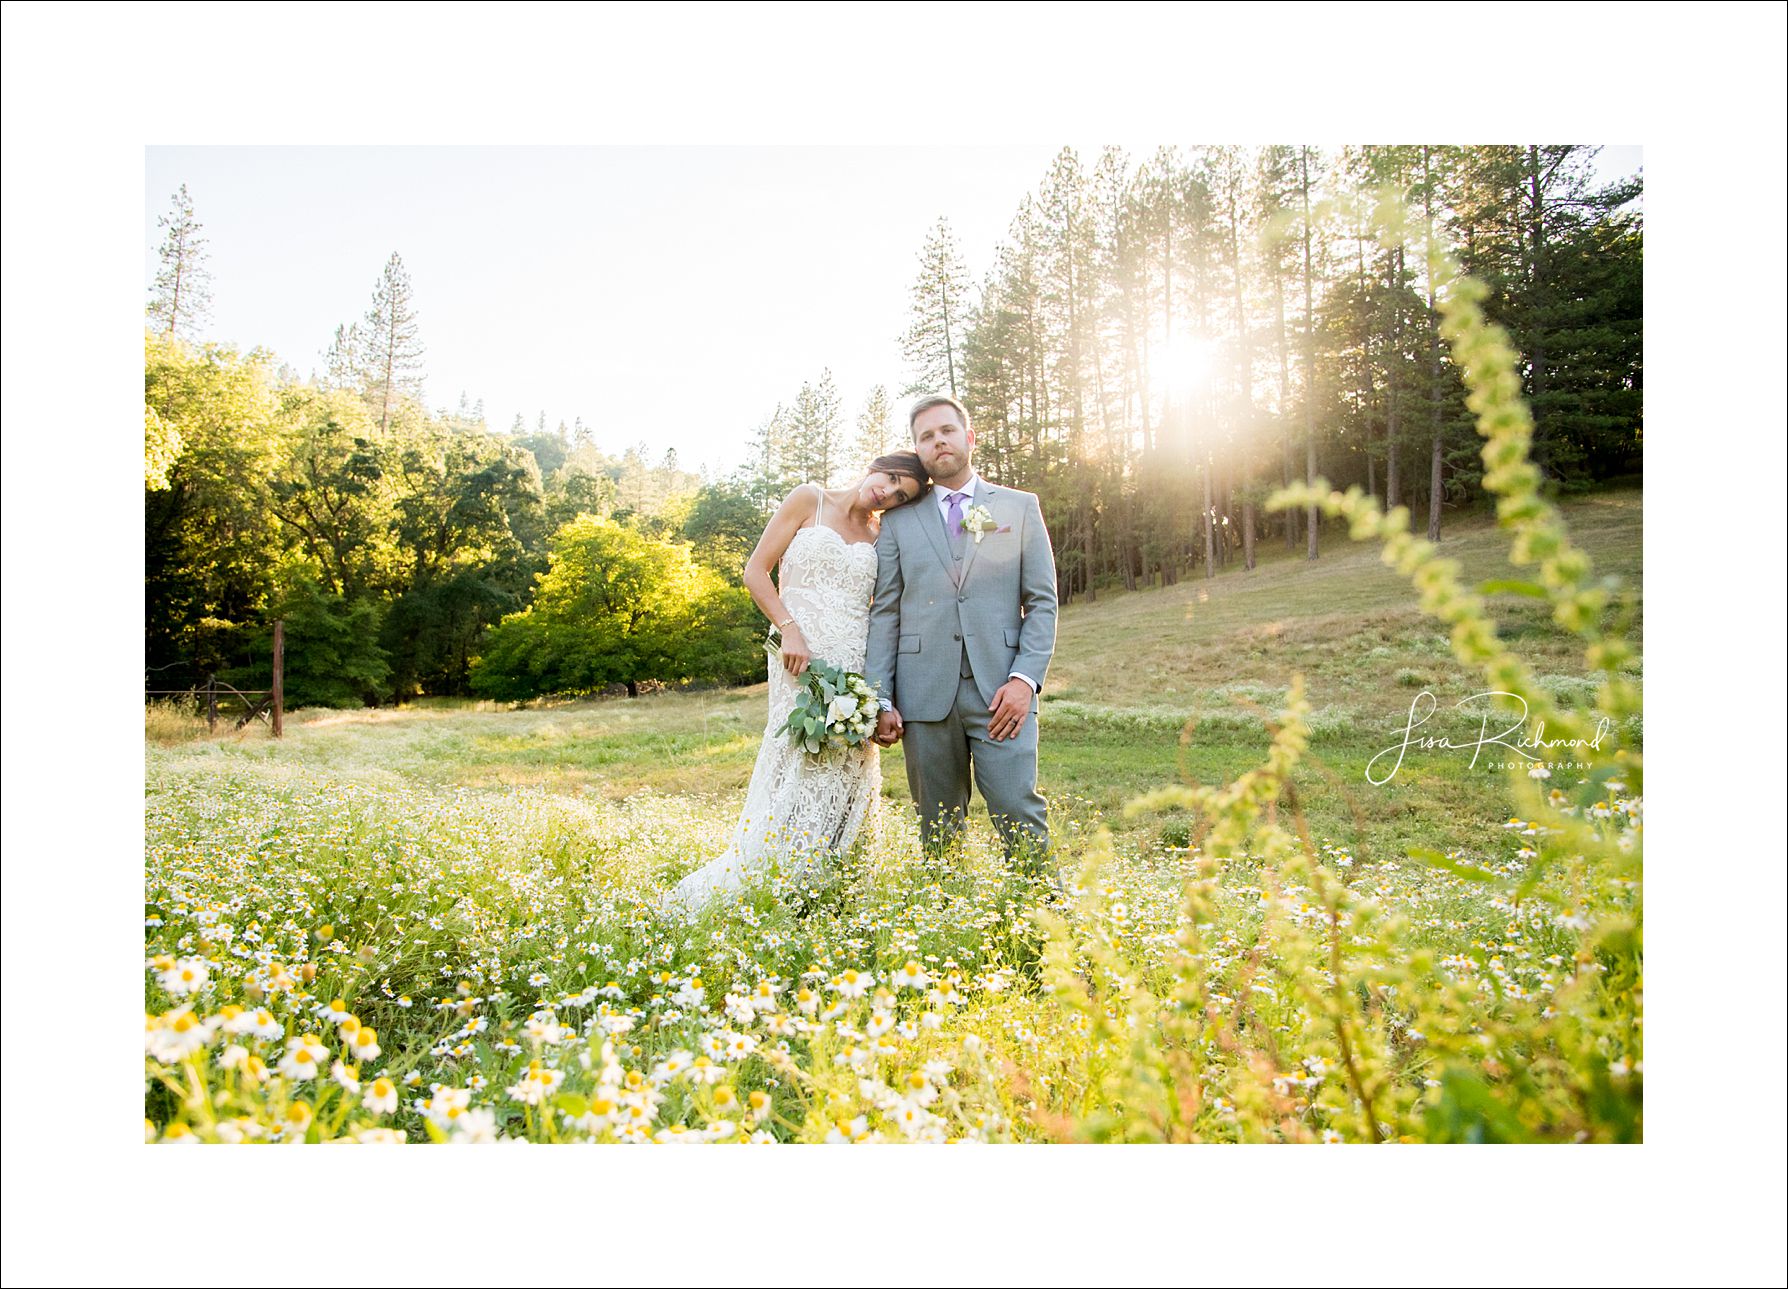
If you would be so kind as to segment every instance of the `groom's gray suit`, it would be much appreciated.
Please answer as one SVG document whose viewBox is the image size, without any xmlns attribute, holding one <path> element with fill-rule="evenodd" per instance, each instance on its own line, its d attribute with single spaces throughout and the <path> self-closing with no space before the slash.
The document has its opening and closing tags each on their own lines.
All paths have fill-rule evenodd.
<svg viewBox="0 0 1788 1289">
<path fill-rule="evenodd" d="M 986 532 L 979 544 L 966 532 L 953 542 L 933 496 L 885 512 L 877 541 L 878 571 L 870 614 L 865 676 L 901 715 L 908 780 L 926 844 L 934 847 L 958 836 L 966 822 L 971 770 L 1009 858 L 1027 839 L 1046 855 L 1049 847 L 1046 801 L 1036 790 L 1039 700 L 1056 635 L 1057 601 L 1053 551 L 1036 494 L 979 481 L 964 509 L 986 506 L 998 531 Z M 1036 692 L 1016 735 L 996 742 L 988 737 L 989 710 L 996 692 L 1015 672 L 1035 682 Z"/>
</svg>

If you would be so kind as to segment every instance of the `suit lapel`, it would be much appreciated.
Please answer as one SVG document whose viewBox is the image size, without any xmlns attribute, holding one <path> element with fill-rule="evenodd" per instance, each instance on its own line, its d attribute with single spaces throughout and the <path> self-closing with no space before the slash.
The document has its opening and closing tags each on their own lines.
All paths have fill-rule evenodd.
<svg viewBox="0 0 1788 1289">
<path fill-rule="evenodd" d="M 950 555 L 944 520 L 939 507 L 934 497 L 928 495 L 916 504 L 923 507 L 924 513 L 919 521 L 938 560 L 953 584 L 958 583 L 953 561 Z"/>
<path fill-rule="evenodd" d="M 965 544 L 961 578 L 958 587 L 959 591 L 965 586 L 974 563 L 979 544 L 972 533 L 965 533 Z M 987 505 L 991 511 L 991 499 L 996 491 L 982 479 L 978 478 L 976 488 L 969 505 Z"/>
</svg>

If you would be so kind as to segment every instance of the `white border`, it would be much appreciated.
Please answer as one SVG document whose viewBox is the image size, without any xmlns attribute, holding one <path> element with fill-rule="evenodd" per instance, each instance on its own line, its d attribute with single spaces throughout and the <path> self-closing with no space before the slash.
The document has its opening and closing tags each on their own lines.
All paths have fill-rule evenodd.
<svg viewBox="0 0 1788 1289">
<path fill-rule="evenodd" d="M 4 738 L 4 1241 L 7 1282 L 55 1284 L 197 1275 L 199 1250 L 273 1251 L 268 1273 L 351 1264 L 356 1281 L 472 1283 L 531 1274 L 539 1257 L 657 1281 L 782 1277 L 784 1265 L 853 1281 L 1091 1283 L 1234 1278 L 1365 1283 L 1405 1275 L 1502 1284 L 1530 1271 L 1569 1281 L 1781 1283 L 1783 1140 L 1775 1092 L 1781 1076 L 1782 704 L 1783 9 L 1777 5 L 1236 6 L 1232 5 L 108 5 L 4 6 L 4 522 L 5 669 L 13 700 Z M 1648 510 L 1651 973 L 1646 1146 L 1634 1148 L 1300 1152 L 1008 1148 L 954 1153 L 803 1151 L 283 1154 L 147 1151 L 135 1139 L 141 772 L 138 716 L 141 533 L 135 492 L 144 145 L 199 142 L 987 142 L 1171 135 L 1195 142 L 1309 138 L 1317 142 L 1564 138 L 1644 144 L 1647 185 Z"/>
</svg>

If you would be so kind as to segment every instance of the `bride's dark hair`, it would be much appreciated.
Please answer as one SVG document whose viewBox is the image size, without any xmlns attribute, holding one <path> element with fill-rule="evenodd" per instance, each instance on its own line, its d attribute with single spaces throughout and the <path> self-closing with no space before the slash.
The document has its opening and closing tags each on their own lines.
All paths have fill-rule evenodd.
<svg viewBox="0 0 1788 1289">
<path fill-rule="evenodd" d="M 921 500 L 931 489 L 932 483 L 919 456 L 915 452 L 903 451 L 888 454 L 878 457 L 869 466 L 870 472 L 881 472 L 913 479 L 919 488 L 912 501 Z"/>
</svg>

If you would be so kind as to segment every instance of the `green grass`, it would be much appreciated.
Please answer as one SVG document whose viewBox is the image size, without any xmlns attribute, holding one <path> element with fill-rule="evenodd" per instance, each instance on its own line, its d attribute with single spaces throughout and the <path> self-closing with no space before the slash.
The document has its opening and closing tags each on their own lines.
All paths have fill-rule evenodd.
<svg viewBox="0 0 1788 1289">
<path fill-rule="evenodd" d="M 1541 1034 L 1552 1003 L 1595 1021 L 1597 1002 L 1572 888 L 1511 904 L 1502 888 L 1528 870 L 1532 826 L 1511 825 L 1510 778 L 1455 751 L 1413 749 L 1391 783 L 1369 784 L 1365 764 L 1399 737 L 1411 698 L 1426 688 L 1444 705 L 1479 689 L 1375 552 L 1330 539 L 1319 562 L 1269 558 L 1260 569 L 1065 606 L 1043 709 L 1039 769 L 1072 898 L 1005 863 L 978 808 L 965 853 L 944 866 L 920 863 L 899 747 L 883 755 L 886 825 L 818 880 L 753 886 L 747 905 L 680 927 L 655 908 L 659 891 L 724 848 L 762 737 L 767 686 L 511 707 L 449 699 L 384 710 L 292 712 L 278 742 L 262 726 L 209 738 L 193 716 L 158 707 L 146 717 L 147 1126 L 152 1139 L 376 1139 L 380 1136 L 596 1140 L 615 1135 L 584 1108 L 739 1027 L 763 1048 L 725 1065 L 732 1092 L 770 1094 L 771 1110 L 744 1118 L 708 1084 L 650 1074 L 666 1098 L 636 1130 L 654 1140 L 691 1130 L 777 1139 L 1153 1139 L 1162 1129 L 1129 1110 L 1130 1006 L 1155 1016 L 1186 974 L 1177 956 L 1201 823 L 1180 811 L 1126 818 L 1127 800 L 1179 778 L 1214 784 L 1259 766 L 1293 671 L 1308 680 L 1311 741 L 1278 812 L 1302 821 L 1313 862 L 1359 897 L 1344 944 L 1364 964 L 1388 953 L 1404 973 L 1377 998 L 1372 1043 L 1387 1072 L 1374 1129 L 1338 1080 L 1331 997 L 1312 995 L 1314 893 L 1256 853 L 1224 858 L 1198 906 L 1200 978 L 1222 1026 L 1240 1025 L 1243 1044 L 1219 1037 L 1185 1132 L 1197 1140 L 1437 1139 L 1570 1140 L 1586 1112 L 1568 1098 L 1517 1123 L 1485 1099 L 1524 1050 L 1480 1051 L 1473 1034 Z M 1638 581 L 1640 496 L 1619 492 L 1566 506 L 1573 532 L 1606 571 Z M 1508 600 L 1503 618 L 1528 665 L 1568 705 L 1594 692 L 1572 645 L 1526 601 Z M 403 1096 L 394 1110 L 327 1077 L 250 1079 L 241 1062 L 285 1063 L 302 1035 Z M 1488 521 L 1458 525 L 1443 544 L 1477 579 L 1509 575 Z M 212 1033 L 197 1053 L 176 1051 L 183 1025 L 226 1026 L 231 1005 L 265 1009 L 272 1034 Z M 535 1059 L 569 1089 L 552 1114 L 517 1095 Z M 1043 968 L 1066 945 L 1069 977 L 1101 988 L 1098 1003 L 1052 992 Z M 360 1058 L 325 1011 L 333 999 L 378 1036 L 378 1051 Z M 929 1086 L 934 1114 L 915 1126 L 883 1092 Z M 832 1006 L 797 1034 L 793 994 L 806 981 Z M 902 971 L 921 967 L 960 992 L 887 991 Z M 746 1020 L 735 997 L 767 983 L 782 992 L 767 1012 Z M 839 993 L 844 971 L 872 972 L 882 992 L 852 999 Z M 1596 1057 L 1621 1081 L 1638 1072 L 1621 1040 Z M 1406 857 L 1414 847 L 1455 854 L 1469 871 L 1443 871 Z M 1593 916 L 1636 917 L 1636 885 Z M 1641 802 L 1619 800 L 1611 827 L 1637 826 Z M 863 1050 L 865 1025 L 901 1024 Z M 449 1097 L 472 1098 L 458 1127 Z M 1577 1070 L 1593 1093 L 1608 1073 Z"/>
<path fill-rule="evenodd" d="M 1041 715 L 1039 788 L 1087 799 L 1118 829 L 1180 830 L 1172 817 L 1126 821 L 1118 812 L 1125 799 L 1171 780 L 1222 782 L 1257 764 L 1268 743 L 1267 725 L 1293 671 L 1303 673 L 1313 708 L 1311 745 L 1298 796 L 1313 833 L 1372 855 L 1468 846 L 1509 813 L 1503 776 L 1454 751 L 1413 749 L 1390 783 L 1374 787 L 1363 775 L 1367 761 L 1399 738 L 1413 698 L 1426 688 L 1444 708 L 1483 687 L 1452 659 L 1444 631 L 1412 606 L 1409 585 L 1367 548 L 1333 531 L 1313 563 L 1266 540 L 1259 569 L 1245 573 L 1236 561 L 1218 576 L 1064 605 Z M 523 788 L 620 800 L 644 791 L 732 804 L 742 799 L 761 735 L 766 685 L 738 689 L 509 706 L 436 699 L 392 710 L 291 712 L 282 744 L 258 729 L 209 741 L 157 743 L 150 758 L 221 764 L 245 760 L 299 766 L 382 784 L 506 791 Z M 1492 600 L 1506 637 L 1562 701 L 1586 705 L 1595 693 L 1575 646 L 1531 602 L 1505 593 Z M 1641 493 L 1623 490 L 1569 502 L 1564 508 L 1574 536 L 1606 572 L 1638 585 L 1641 568 Z M 1451 527 L 1440 544 L 1473 582 L 1519 575 L 1506 561 L 1504 537 L 1483 517 Z M 907 800 L 903 751 L 884 753 L 884 793 Z"/>
</svg>

